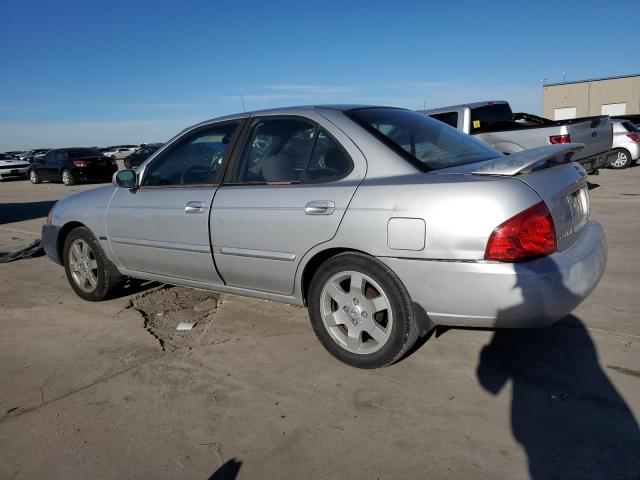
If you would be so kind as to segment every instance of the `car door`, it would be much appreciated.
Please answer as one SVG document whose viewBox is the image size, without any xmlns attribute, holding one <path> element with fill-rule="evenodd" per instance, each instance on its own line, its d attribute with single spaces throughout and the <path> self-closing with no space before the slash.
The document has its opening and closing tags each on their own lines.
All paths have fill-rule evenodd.
<svg viewBox="0 0 640 480">
<path fill-rule="evenodd" d="M 107 228 L 109 241 L 119 263 L 128 271 L 174 278 L 202 284 L 218 284 L 223 283 L 216 270 L 211 252 L 209 237 L 209 214 L 213 197 L 218 187 L 221 166 L 230 152 L 241 121 L 233 120 L 204 126 L 188 131 L 176 140 L 139 173 L 139 188 L 130 190 L 119 188 L 115 191 L 107 210 Z"/>
<path fill-rule="evenodd" d="M 50 151 L 38 160 L 37 172 L 41 180 L 59 180 L 56 175 L 57 169 L 55 160 L 56 150 Z"/>
<path fill-rule="evenodd" d="M 304 255 L 313 247 L 332 238 L 335 234 L 347 207 L 366 170 L 364 158 L 355 146 L 340 130 L 317 113 L 309 113 L 308 116 L 263 116 L 252 119 L 246 130 L 241 147 L 236 148 L 232 164 L 214 199 L 211 222 L 211 239 L 216 265 L 226 284 L 231 286 L 281 294 L 293 294 L 296 269 Z"/>
</svg>

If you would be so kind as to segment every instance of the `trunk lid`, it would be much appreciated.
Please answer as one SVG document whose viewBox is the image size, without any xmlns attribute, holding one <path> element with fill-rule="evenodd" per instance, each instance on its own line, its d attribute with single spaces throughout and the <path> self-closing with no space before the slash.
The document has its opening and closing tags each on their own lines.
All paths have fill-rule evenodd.
<svg viewBox="0 0 640 480">
<path fill-rule="evenodd" d="M 497 158 L 492 160 L 432 171 L 431 174 L 458 174 L 477 175 L 512 178 L 522 182 L 532 188 L 544 200 L 552 215 L 556 230 L 558 251 L 563 251 L 578 241 L 590 219 L 590 201 L 588 189 L 587 175 L 583 167 L 571 161 L 574 155 L 582 149 L 583 145 L 568 144 L 540 147 Z"/>
</svg>

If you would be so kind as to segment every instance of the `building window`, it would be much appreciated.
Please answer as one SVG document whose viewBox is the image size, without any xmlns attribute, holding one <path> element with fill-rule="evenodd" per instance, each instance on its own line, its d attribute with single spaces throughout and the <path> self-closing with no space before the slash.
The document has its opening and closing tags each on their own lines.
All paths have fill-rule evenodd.
<svg viewBox="0 0 640 480">
<path fill-rule="evenodd" d="M 612 116 L 619 115 L 624 115 L 626 112 L 626 103 L 614 103 L 610 104 L 603 104 L 601 107 L 601 115 L 608 115 Z"/>
<path fill-rule="evenodd" d="M 554 109 L 554 120 L 563 120 L 572 119 L 576 118 L 576 107 L 565 107 L 559 108 Z"/>
</svg>

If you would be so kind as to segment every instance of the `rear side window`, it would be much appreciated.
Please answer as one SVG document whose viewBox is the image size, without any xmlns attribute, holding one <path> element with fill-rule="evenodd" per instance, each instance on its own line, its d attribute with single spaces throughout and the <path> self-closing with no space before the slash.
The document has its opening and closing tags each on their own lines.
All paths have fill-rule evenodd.
<svg viewBox="0 0 640 480">
<path fill-rule="evenodd" d="M 623 121 L 625 122 L 621 122 L 621 123 L 625 129 L 629 132 L 638 132 L 640 131 L 636 125 L 629 121 Z"/>
<path fill-rule="evenodd" d="M 484 130 L 491 129 L 491 126 L 501 122 L 513 122 L 513 114 L 509 105 L 505 103 L 489 103 L 489 104 L 479 107 L 471 109 L 471 124 L 470 133 L 478 133 Z"/>
<path fill-rule="evenodd" d="M 237 184 L 292 183 L 312 183 L 334 181 L 347 175 L 352 169 L 351 160 L 330 136 L 315 124 L 299 118 L 267 118 L 255 121 L 251 127 L 245 147 L 232 178 L 231 183 Z"/>
<path fill-rule="evenodd" d="M 458 122 L 458 112 L 444 112 L 442 113 L 431 114 L 430 116 L 438 120 L 455 128 L 457 128 Z"/>
<path fill-rule="evenodd" d="M 501 154 L 474 138 L 448 126 L 423 114 L 407 110 L 381 107 L 356 109 L 346 112 L 351 119 L 362 126 L 384 143 L 413 164 L 418 168 L 424 171 L 434 170 L 483 161 L 499 157 Z"/>
<path fill-rule="evenodd" d="M 99 156 L 103 155 L 96 149 L 90 148 L 77 148 L 73 149 L 68 149 L 66 152 L 70 158 L 77 158 L 93 156 Z"/>
</svg>

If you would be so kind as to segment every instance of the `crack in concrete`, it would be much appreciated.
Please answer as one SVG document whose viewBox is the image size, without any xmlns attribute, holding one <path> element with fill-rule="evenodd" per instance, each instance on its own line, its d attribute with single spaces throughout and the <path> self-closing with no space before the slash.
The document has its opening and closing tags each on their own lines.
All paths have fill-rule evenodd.
<svg viewBox="0 0 640 480">
<path fill-rule="evenodd" d="M 146 364 L 164 358 L 157 355 L 148 359 L 129 366 L 127 368 L 121 369 L 107 376 L 94 381 L 88 384 L 51 399 L 44 401 L 37 405 L 18 410 L 13 414 L 5 414 L 0 420 L 0 425 L 9 419 L 13 419 L 18 418 L 27 413 L 40 409 L 45 406 L 86 390 L 92 387 L 109 381 L 121 375 L 129 372 Z"/>
</svg>

